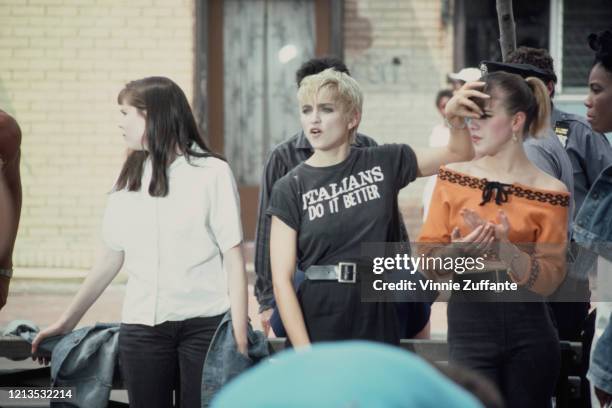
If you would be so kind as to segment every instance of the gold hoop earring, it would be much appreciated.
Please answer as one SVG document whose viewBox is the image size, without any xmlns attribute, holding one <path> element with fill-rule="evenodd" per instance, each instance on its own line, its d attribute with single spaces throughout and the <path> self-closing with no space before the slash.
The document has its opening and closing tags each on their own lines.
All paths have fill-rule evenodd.
<svg viewBox="0 0 612 408">
<path fill-rule="evenodd" d="M 518 137 L 517 139 L 516 133 L 513 132 L 512 135 L 512 139 L 514 143 L 517 143 L 518 141 Z"/>
</svg>

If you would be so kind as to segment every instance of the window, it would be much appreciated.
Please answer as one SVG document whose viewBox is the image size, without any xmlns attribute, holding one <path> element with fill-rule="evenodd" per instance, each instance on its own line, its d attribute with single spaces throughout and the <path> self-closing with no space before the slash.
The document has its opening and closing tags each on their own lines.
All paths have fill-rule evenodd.
<svg viewBox="0 0 612 408">
<path fill-rule="evenodd" d="M 555 46 L 551 48 L 551 54 L 555 59 L 560 89 L 564 93 L 585 93 L 588 75 L 593 61 L 593 52 L 588 48 L 587 41 L 588 34 L 610 27 L 612 19 L 612 3 L 608 0 L 591 0 L 587 1 L 575 0 L 559 0 L 553 2 L 551 9 L 553 23 L 551 27 L 551 42 L 555 42 Z"/>
<path fill-rule="evenodd" d="M 456 70 L 466 67 L 478 67 L 483 60 L 501 61 L 501 50 L 499 44 L 499 29 L 495 1 L 485 0 L 457 0 L 455 11 L 455 45 L 456 51 L 454 64 Z M 513 7 L 517 39 L 517 46 L 527 46 L 539 48 L 549 48 L 549 1 L 513 0 Z"/>
<path fill-rule="evenodd" d="M 516 26 L 517 46 L 527 46 L 539 48 L 547 48 L 555 61 L 555 69 L 559 80 L 557 93 L 575 99 L 584 95 L 589 71 L 593 60 L 593 54 L 585 41 L 589 33 L 609 28 L 612 20 L 612 0 L 551 0 L 545 1 L 513 0 L 513 9 Z M 501 60 L 501 53 L 498 40 L 499 32 L 495 2 L 486 0 L 457 0 L 455 4 L 455 69 L 471 66 L 478 66 L 481 60 Z"/>
</svg>

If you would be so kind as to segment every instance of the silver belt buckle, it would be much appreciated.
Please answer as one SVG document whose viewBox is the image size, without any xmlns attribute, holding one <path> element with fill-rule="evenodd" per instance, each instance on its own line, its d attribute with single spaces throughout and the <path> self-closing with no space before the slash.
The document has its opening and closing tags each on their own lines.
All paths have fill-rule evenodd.
<svg viewBox="0 0 612 408">
<path fill-rule="evenodd" d="M 336 268 L 338 283 L 355 283 L 356 281 L 357 267 L 356 263 L 344 262 L 339 262 Z"/>
</svg>

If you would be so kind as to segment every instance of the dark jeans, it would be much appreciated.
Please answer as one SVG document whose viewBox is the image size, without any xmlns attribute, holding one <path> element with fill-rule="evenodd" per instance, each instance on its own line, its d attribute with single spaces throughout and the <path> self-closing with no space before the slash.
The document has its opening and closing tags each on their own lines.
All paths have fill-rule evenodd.
<svg viewBox="0 0 612 408">
<path fill-rule="evenodd" d="M 155 326 L 136 324 L 121 324 L 119 335 L 119 349 L 122 372 L 127 389 L 130 407 L 135 408 L 167 408 L 173 406 L 173 389 L 178 389 L 176 394 L 182 408 L 196 408 L 201 406 L 201 389 L 203 364 L 212 338 L 222 318 L 222 315 L 211 317 L 201 317 L 178 321 L 167 321 Z"/>
<path fill-rule="evenodd" d="M 497 385 L 505 400 L 507 408 L 535 408 L 550 407 L 560 366 L 560 351 L 558 335 L 552 323 L 545 302 L 520 303 L 516 302 L 488 302 L 484 303 L 451 301 L 448 306 L 448 339 L 451 362 L 457 363 L 477 371 L 489 378 Z"/>
</svg>

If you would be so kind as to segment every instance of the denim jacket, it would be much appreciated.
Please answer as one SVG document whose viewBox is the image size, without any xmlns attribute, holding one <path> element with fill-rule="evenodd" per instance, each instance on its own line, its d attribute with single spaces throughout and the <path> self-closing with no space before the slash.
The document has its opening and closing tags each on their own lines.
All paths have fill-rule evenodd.
<svg viewBox="0 0 612 408">
<path fill-rule="evenodd" d="M 36 335 L 40 329 L 35 323 L 29 320 L 20 319 L 18 320 L 14 320 L 8 323 L 4 329 L 2 336 L 12 335 L 20 337 L 31 344 Z M 59 335 L 51 338 L 47 338 L 40 344 L 39 349 L 42 353 L 50 353 L 57 343 Z"/>
<path fill-rule="evenodd" d="M 612 261 L 612 224 L 610 223 L 612 219 L 612 166 L 608 166 L 600 175 L 596 180 L 585 199 L 579 212 L 576 217 L 574 225 L 574 240 L 583 246 L 595 252 L 599 255 L 611 261 Z"/>
<path fill-rule="evenodd" d="M 82 328 L 62 336 L 55 336 L 47 339 L 39 346 L 42 351 L 52 353 L 51 366 L 51 384 L 55 387 L 75 387 L 75 402 L 52 402 L 51 406 L 56 408 L 71 407 L 94 408 L 103 408 L 107 406 L 112 386 L 114 372 L 118 357 L 118 342 L 119 324 L 99 324 Z M 24 320 L 10 323 L 11 330 L 7 334 L 17 335 L 31 343 L 38 332 L 38 326 Z"/>
<path fill-rule="evenodd" d="M 231 313 L 228 311 L 223 318 L 216 331 L 210 344 L 203 368 L 201 395 L 201 407 L 208 407 L 213 399 L 214 394 L 232 379 L 247 369 L 261 360 L 269 356 L 268 344 L 265 335 L 260 331 L 254 331 L 249 323 L 248 328 L 247 336 L 248 340 L 248 358 L 237 351 L 237 346 L 234 338 L 231 320 Z"/>
<path fill-rule="evenodd" d="M 593 353 L 587 377 L 595 387 L 605 391 L 610 394 L 612 394 L 612 324 L 608 323 L 607 327 L 603 334 L 597 342 L 596 347 Z"/>
</svg>

